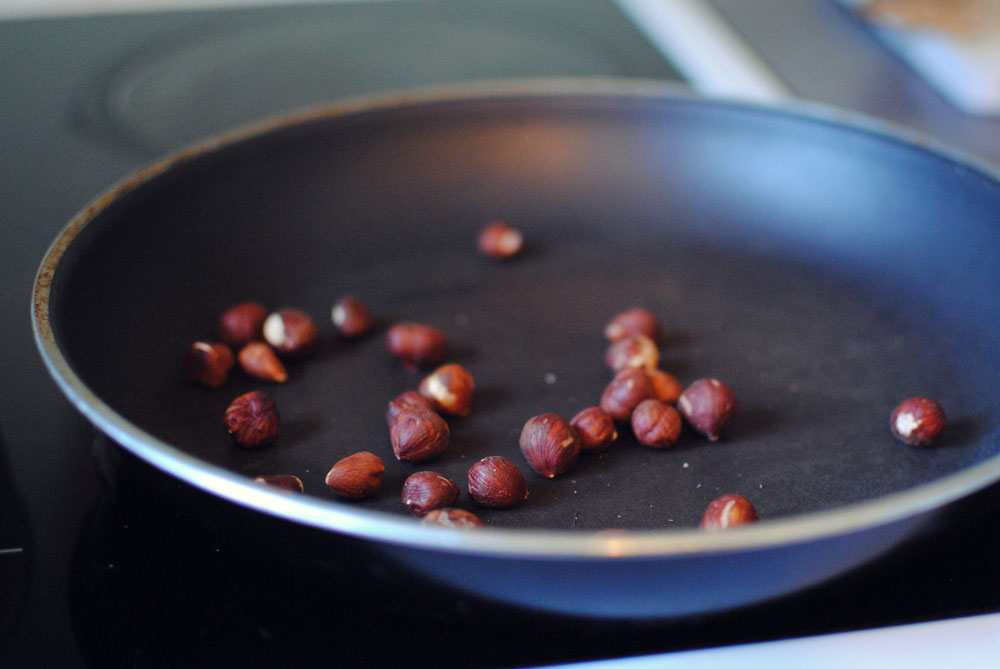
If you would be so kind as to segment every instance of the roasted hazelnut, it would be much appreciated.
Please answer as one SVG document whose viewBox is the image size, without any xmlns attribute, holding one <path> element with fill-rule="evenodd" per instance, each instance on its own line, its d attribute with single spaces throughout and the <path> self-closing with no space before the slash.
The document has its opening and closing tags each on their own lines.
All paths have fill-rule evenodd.
<svg viewBox="0 0 1000 669">
<path fill-rule="evenodd" d="M 415 516 L 423 516 L 432 510 L 451 506 L 457 499 L 460 492 L 458 486 L 448 478 L 435 472 L 424 471 L 411 474 L 404 482 L 402 492 L 402 502 Z"/>
<path fill-rule="evenodd" d="M 272 313 L 264 321 L 263 329 L 264 339 L 280 355 L 292 358 L 302 358 L 307 357 L 315 351 L 319 340 L 319 331 L 317 325 L 310 316 L 301 310 L 290 308 L 285 308 Z"/>
<path fill-rule="evenodd" d="M 733 494 L 728 494 L 720 497 L 709 504 L 700 524 L 701 529 L 711 531 L 722 530 L 740 525 L 756 522 L 758 518 L 757 511 L 749 500 L 741 496 Z"/>
<path fill-rule="evenodd" d="M 365 450 L 346 457 L 340 460 L 330 469 L 325 478 L 326 485 L 338 496 L 353 500 L 359 500 L 371 496 L 378 490 L 382 483 L 385 467 L 383 459 Z"/>
<path fill-rule="evenodd" d="M 577 460 L 581 449 L 577 431 L 563 418 L 553 413 L 546 413 L 531 418 L 524 424 L 520 437 L 520 449 L 530 466 L 538 473 L 548 478 L 552 478 L 567 471 Z"/>
<path fill-rule="evenodd" d="M 184 363 L 184 369 L 185 377 L 190 381 L 212 388 L 218 388 L 224 385 L 234 364 L 234 356 L 229 347 L 224 344 L 212 342 L 197 341 L 192 344 L 185 354 Z"/>
<path fill-rule="evenodd" d="M 404 365 L 411 369 L 427 366 L 438 363 L 444 355 L 445 345 L 445 336 L 440 330 L 428 325 L 412 322 L 402 322 L 392 326 L 387 333 L 386 343 L 389 351 L 402 361 Z"/>
<path fill-rule="evenodd" d="M 430 511 L 421 519 L 421 524 L 462 529 L 467 529 L 484 527 L 484 524 L 480 518 L 472 513 L 461 509 L 453 508 L 442 508 Z"/>
<path fill-rule="evenodd" d="M 489 456 L 472 465 L 468 472 L 468 492 L 478 505 L 493 508 L 509 508 L 521 502 L 528 497 L 528 490 L 524 477 L 514 463 L 501 456 Z"/>
<path fill-rule="evenodd" d="M 226 409 L 224 421 L 227 430 L 239 445 L 249 448 L 261 447 L 275 441 L 280 431 L 280 420 L 275 401 L 263 391 L 252 391 L 236 398 Z"/>
<path fill-rule="evenodd" d="M 944 429 L 947 421 L 945 413 L 941 405 L 934 401 L 923 397 L 912 397 L 903 402 L 892 412 L 890 426 L 893 434 L 900 440 L 909 445 L 924 447 L 933 444 Z"/>
<path fill-rule="evenodd" d="M 736 397 L 731 389 L 716 379 L 701 379 L 689 385 L 678 399 L 677 408 L 691 427 L 712 441 L 718 441 L 721 432 L 725 430 L 731 422 L 737 405 Z"/>
<path fill-rule="evenodd" d="M 570 423 L 576 430 L 582 452 L 599 452 L 607 450 L 616 439 L 618 435 L 614 421 L 608 412 L 596 406 L 587 408 L 579 412 L 571 419 Z"/>
<path fill-rule="evenodd" d="M 267 310 L 262 304 L 251 302 L 234 305 L 227 309 L 221 316 L 219 322 L 219 333 L 221 340 L 234 349 L 238 350 L 251 341 L 263 339 L 263 324 L 268 314 Z"/>
<path fill-rule="evenodd" d="M 654 392 L 653 397 L 661 401 L 672 405 L 676 403 L 683 391 L 683 387 L 677 379 L 672 375 L 660 369 L 652 369 L 646 371 L 653 384 Z"/>
<path fill-rule="evenodd" d="M 606 353 L 605 359 L 607 365 L 616 371 L 629 367 L 634 367 L 646 370 L 653 370 L 659 365 L 660 353 L 654 341 L 645 335 L 634 332 L 611 343 Z"/>
<path fill-rule="evenodd" d="M 647 310 L 638 307 L 634 307 L 618 314 L 605 326 L 604 333 L 607 339 L 611 341 L 616 341 L 632 334 L 641 334 L 655 341 L 659 338 L 659 325 L 655 316 Z"/>
<path fill-rule="evenodd" d="M 392 419 L 402 411 L 406 409 L 420 411 L 427 411 L 434 412 L 435 408 L 431 401 L 416 391 L 405 391 L 391 401 L 389 403 L 386 416 L 387 421 L 391 424 Z"/>
<path fill-rule="evenodd" d="M 646 372 L 640 369 L 628 367 L 619 372 L 607 386 L 602 395 L 600 405 L 615 421 L 624 422 L 629 421 L 633 410 L 640 402 L 653 396 L 654 390 L 653 384 Z"/>
<path fill-rule="evenodd" d="M 431 459 L 441 454 L 447 449 L 450 438 L 450 430 L 444 419 L 435 412 L 409 409 L 403 409 L 390 421 L 390 440 L 397 459 L 412 462 L 419 462 Z"/>
<path fill-rule="evenodd" d="M 242 369 L 249 376 L 263 380 L 283 383 L 288 380 L 288 374 L 285 367 L 268 344 L 258 341 L 249 343 L 241 349 L 238 355 L 238 359 Z"/>
<path fill-rule="evenodd" d="M 652 448 L 663 449 L 673 446 L 680 437 L 682 426 L 681 416 L 675 408 L 668 404 L 659 400 L 651 398 L 643 401 L 633 410 L 631 418 L 633 432 L 637 440 L 641 443 Z"/>
<path fill-rule="evenodd" d="M 523 246 L 523 235 L 519 230 L 502 221 L 493 221 L 485 226 L 481 231 L 477 241 L 477 247 L 481 253 L 495 259 L 508 259 L 519 253 Z"/>
<path fill-rule="evenodd" d="M 344 337 L 353 338 L 363 336 L 371 330 L 374 321 L 366 305 L 356 297 L 348 295 L 340 298 L 333 306 L 331 312 L 331 319 L 334 325 Z"/>
<path fill-rule="evenodd" d="M 254 482 L 289 491 L 299 493 L 304 493 L 304 487 L 302 481 L 294 475 L 280 474 L 281 475 L 259 476 L 254 478 Z"/>
<path fill-rule="evenodd" d="M 471 411 L 471 406 L 474 389 L 474 380 L 472 374 L 465 368 L 460 365 L 452 363 L 440 367 L 423 379 L 419 386 L 420 394 L 429 399 L 437 411 L 445 415 L 458 416 L 467 416 Z"/>
</svg>

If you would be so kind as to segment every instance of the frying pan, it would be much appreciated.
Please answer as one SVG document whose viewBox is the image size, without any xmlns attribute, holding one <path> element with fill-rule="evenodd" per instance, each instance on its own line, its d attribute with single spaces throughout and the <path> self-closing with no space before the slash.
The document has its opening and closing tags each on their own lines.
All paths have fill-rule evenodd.
<svg viewBox="0 0 1000 669">
<path fill-rule="evenodd" d="M 675 88 L 645 81 L 561 80 L 505 82 L 398 94 L 305 111 L 209 140 L 158 162 L 104 192 L 67 225 L 42 261 L 33 296 L 35 336 L 49 370 L 74 405 L 128 454 L 176 482 L 286 528 L 290 535 L 335 538 L 340 551 L 362 546 L 445 586 L 508 603 L 567 614 L 619 618 L 658 618 L 721 610 L 794 592 L 857 566 L 913 535 L 936 509 L 1000 478 L 997 372 L 1000 367 L 1000 186 L 996 173 L 930 141 L 844 112 L 801 105 L 775 108 L 694 97 Z M 613 314 L 638 304 L 656 313 L 664 327 L 663 366 L 686 383 L 703 376 L 724 379 L 741 400 L 735 423 L 717 444 L 686 431 L 677 447 L 662 452 L 638 445 L 624 425 L 614 448 L 603 456 L 585 456 L 565 475 L 548 481 L 530 470 L 517 449 L 519 429 L 529 417 L 551 411 L 567 417 L 597 402 L 612 373 L 604 365 L 603 325 Z M 451 420 L 452 446 L 439 460 L 415 466 L 393 459 L 384 417 L 387 400 L 417 385 L 425 372 L 407 370 L 385 351 L 387 324 L 402 320 L 429 322 L 447 333 L 447 359 L 469 367 L 478 384 L 472 416 Z M 304 309 L 322 325 L 322 345 L 312 359 L 289 363 L 290 381 L 272 386 L 235 374 L 221 390 L 185 383 L 179 361 L 192 340 L 216 337 L 217 316 L 230 304 L 249 300 Z M 478 514 L 489 527 L 475 532 L 428 528 L 409 517 L 399 498 L 402 481 L 413 471 L 432 468 L 464 486 L 467 467 L 488 454 L 509 456 L 526 474 L 531 496 L 513 510 L 478 509 L 464 492 L 457 504 Z M 229 401 L 255 388 L 272 393 L 282 414 L 282 435 L 271 447 L 248 451 L 233 444 L 220 422 Z M 934 448 L 916 449 L 892 439 L 887 418 L 897 402 L 917 394 L 942 402 L 951 419 L 944 440 Z M 385 481 L 377 496 L 361 502 L 339 501 L 322 483 L 331 464 L 359 449 L 386 459 Z M 757 505 L 761 523 L 715 534 L 696 529 L 706 504 L 723 493 L 741 493 Z M 379 318 L 374 334 L 357 342 L 338 339 L 327 316 L 334 299 L 349 292 L 362 298 Z M 476 254 L 476 233 L 493 218 L 511 221 L 527 236 L 524 254 L 506 263 Z M 306 495 L 292 495 L 254 484 L 252 476 L 288 472 L 303 478 Z M 308 540 L 293 547 L 322 559 L 321 542 Z"/>
</svg>

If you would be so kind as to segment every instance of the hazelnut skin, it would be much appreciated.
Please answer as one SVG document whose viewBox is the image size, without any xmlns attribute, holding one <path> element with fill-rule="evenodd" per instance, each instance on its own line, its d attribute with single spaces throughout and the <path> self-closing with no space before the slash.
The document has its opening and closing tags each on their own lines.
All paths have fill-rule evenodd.
<svg viewBox="0 0 1000 669">
<path fill-rule="evenodd" d="M 258 341 L 253 341 L 244 346 L 239 352 L 238 359 L 241 367 L 246 374 L 257 379 L 282 383 L 288 381 L 288 374 L 285 367 L 268 344 Z"/>
<path fill-rule="evenodd" d="M 709 503 L 700 524 L 701 529 L 709 531 L 722 530 L 740 525 L 756 522 L 758 518 L 757 511 L 749 500 L 741 496 L 733 494 L 726 494 Z"/>
<path fill-rule="evenodd" d="M 482 506 L 492 508 L 508 508 L 518 504 L 528 497 L 528 490 L 524 477 L 514 463 L 501 456 L 489 456 L 472 465 L 468 472 L 468 491 L 476 503 Z"/>
<path fill-rule="evenodd" d="M 331 319 L 334 325 L 344 337 L 353 338 L 361 337 L 369 332 L 373 326 L 374 321 L 366 305 L 356 297 L 348 295 L 340 298 L 333 306 L 331 310 Z"/>
<path fill-rule="evenodd" d="M 263 391 L 253 391 L 235 398 L 226 409 L 224 421 L 227 430 L 238 444 L 247 448 L 256 448 L 272 443 L 277 437 L 280 431 L 280 420 L 275 401 Z"/>
<path fill-rule="evenodd" d="M 524 425 L 519 440 L 521 451 L 528 463 L 536 472 L 548 478 L 552 478 L 567 471 L 577 460 L 581 449 L 577 431 L 564 418 L 552 413 L 546 413 L 531 418 Z"/>
<path fill-rule="evenodd" d="M 498 260 L 508 259 L 518 254 L 523 247 L 523 235 L 519 230 L 502 221 L 492 221 L 481 230 L 477 242 L 478 249 L 482 254 Z"/>
<path fill-rule="evenodd" d="M 731 389 L 716 379 L 701 379 L 689 385 L 678 399 L 677 408 L 691 427 L 712 441 L 717 441 L 720 435 L 731 423 L 737 404 L 736 396 Z"/>
<path fill-rule="evenodd" d="M 674 376 L 660 369 L 652 369 L 646 371 L 653 384 L 654 389 L 654 393 L 653 397 L 668 404 L 672 405 L 676 403 L 682 393 L 684 388 Z"/>
<path fill-rule="evenodd" d="M 435 412 L 405 409 L 397 414 L 390 422 L 390 440 L 397 459 L 412 462 L 421 462 L 438 456 L 448 448 L 450 437 L 450 430 L 444 419 Z"/>
<path fill-rule="evenodd" d="M 280 355 L 292 358 L 302 358 L 310 356 L 315 352 L 319 338 L 319 331 L 317 325 L 310 316 L 301 310 L 290 308 L 285 308 L 272 313 L 264 321 L 263 329 L 264 339 Z"/>
<path fill-rule="evenodd" d="M 262 484 L 292 492 L 300 493 L 304 493 L 304 487 L 302 481 L 297 477 L 293 475 L 283 474 L 278 475 L 260 476 L 254 478 L 254 482 Z"/>
<path fill-rule="evenodd" d="M 633 410 L 640 402 L 653 396 L 654 390 L 653 384 L 648 375 L 642 369 L 627 367 L 619 372 L 607 386 L 602 394 L 600 405 L 615 421 L 624 422 L 629 421 Z"/>
<path fill-rule="evenodd" d="M 642 334 L 655 341 L 658 339 L 660 329 L 657 318 L 650 312 L 637 306 L 619 313 L 610 320 L 603 331 L 607 339 L 611 341 L 616 341 L 631 334 Z"/>
<path fill-rule="evenodd" d="M 430 511 L 421 519 L 421 524 L 425 525 L 447 527 L 461 529 L 481 528 L 485 526 L 481 519 L 473 513 L 461 509 L 453 508 L 443 508 Z"/>
<path fill-rule="evenodd" d="M 934 401 L 923 397 L 912 397 L 901 403 L 891 414 L 890 426 L 893 434 L 901 441 L 910 445 L 924 447 L 932 445 L 937 439 L 946 426 L 947 421 L 945 413 L 941 405 Z"/>
<path fill-rule="evenodd" d="M 228 379 L 229 373 L 234 365 L 234 357 L 230 348 L 222 343 L 197 341 L 192 344 L 185 354 L 184 365 L 185 377 L 190 381 L 212 388 L 218 388 L 225 384 Z"/>
<path fill-rule="evenodd" d="M 471 405 L 474 392 L 474 380 L 472 374 L 465 368 L 460 365 L 452 363 L 440 367 L 423 379 L 419 386 L 419 393 L 429 400 L 440 414 L 454 416 L 467 416 L 471 411 Z"/>
<path fill-rule="evenodd" d="M 444 355 L 446 339 L 443 333 L 438 329 L 428 325 L 412 322 L 402 322 L 394 325 L 387 331 L 386 344 L 390 353 L 402 361 L 405 366 L 411 369 L 432 365 L 438 363 Z"/>
<path fill-rule="evenodd" d="M 431 401 L 416 391 L 405 391 L 391 401 L 389 403 L 386 415 L 387 421 L 391 424 L 392 419 L 402 411 L 406 409 L 418 411 L 425 411 L 434 412 L 435 408 Z"/>
<path fill-rule="evenodd" d="M 336 494 L 341 497 L 352 500 L 360 500 L 371 496 L 378 490 L 382 483 L 385 467 L 383 460 L 372 453 L 366 451 L 362 451 L 346 457 L 340 460 L 330 469 L 325 478 L 326 485 Z"/>
<path fill-rule="evenodd" d="M 618 371 L 627 367 L 635 367 L 647 370 L 656 369 L 660 361 L 659 351 L 654 341 L 645 335 L 638 333 L 634 333 L 625 336 L 611 343 L 606 353 L 605 359 L 606 363 L 611 369 Z"/>
<path fill-rule="evenodd" d="M 268 315 L 268 311 L 262 304 L 254 302 L 248 302 L 232 306 L 222 313 L 219 320 L 219 333 L 220 339 L 236 351 L 251 341 L 263 339 L 263 324 Z"/>
<path fill-rule="evenodd" d="M 641 443 L 652 448 L 663 449 L 673 446 L 679 439 L 682 428 L 682 419 L 678 411 L 667 403 L 652 398 L 643 401 L 634 409 L 631 418 L 633 432 L 637 440 Z"/>
<path fill-rule="evenodd" d="M 613 443 L 617 439 L 618 435 L 614 421 L 608 412 L 597 406 L 583 409 L 571 419 L 570 423 L 576 430 L 582 452 L 599 452 L 607 450 Z"/>
<path fill-rule="evenodd" d="M 416 516 L 423 516 L 432 510 L 451 506 L 457 499 L 460 492 L 458 486 L 452 481 L 443 475 L 430 471 L 422 471 L 410 475 L 404 482 L 401 495 L 403 504 Z"/>
</svg>

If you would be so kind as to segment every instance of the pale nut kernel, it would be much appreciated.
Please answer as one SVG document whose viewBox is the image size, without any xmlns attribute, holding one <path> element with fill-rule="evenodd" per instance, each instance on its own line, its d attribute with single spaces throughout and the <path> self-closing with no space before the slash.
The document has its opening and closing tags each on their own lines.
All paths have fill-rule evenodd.
<svg viewBox="0 0 1000 669">
<path fill-rule="evenodd" d="M 563 418 L 553 413 L 545 413 L 529 419 L 523 426 L 519 441 L 521 452 L 531 467 L 542 476 L 552 478 L 567 471 L 578 459 L 581 449 L 577 431 Z"/>
<path fill-rule="evenodd" d="M 234 356 L 229 347 L 221 343 L 213 342 L 195 341 L 185 354 L 184 363 L 185 379 L 212 388 L 218 388 L 225 384 L 228 379 L 229 373 L 234 364 Z"/>
<path fill-rule="evenodd" d="M 946 426 L 947 421 L 945 413 L 941 405 L 934 401 L 923 397 L 912 397 L 901 403 L 891 414 L 890 426 L 893 434 L 901 441 L 910 445 L 924 447 L 932 445 L 937 439 Z"/>
<path fill-rule="evenodd" d="M 660 361 L 660 352 L 655 342 L 647 336 L 639 333 L 634 333 L 625 336 L 611 343 L 606 353 L 605 359 L 606 363 L 612 370 L 619 371 L 627 367 L 634 367 L 649 370 L 656 369 Z"/>
<path fill-rule="evenodd" d="M 678 400 L 677 408 L 691 427 L 712 441 L 717 441 L 721 433 L 731 424 L 737 405 L 736 396 L 730 388 L 715 378 L 696 380 L 686 388 Z"/>
<path fill-rule="evenodd" d="M 258 341 L 247 343 L 239 352 L 238 359 L 241 367 L 246 374 L 257 379 L 279 383 L 285 383 L 288 379 L 288 374 L 285 367 L 268 344 Z"/>
<path fill-rule="evenodd" d="M 461 365 L 450 363 L 440 367 L 423 379 L 419 386 L 419 393 L 429 400 L 437 411 L 442 414 L 452 416 L 467 416 L 471 411 L 471 407 L 474 390 L 474 380 L 472 374 Z"/>
<path fill-rule="evenodd" d="M 361 337 L 370 331 L 374 323 L 373 317 L 365 304 L 359 299 L 351 295 L 347 295 L 340 298 L 333 306 L 331 310 L 331 319 L 334 325 L 344 337 L 353 338 Z"/>
<path fill-rule="evenodd" d="M 238 350 L 251 341 L 263 339 L 263 324 L 269 312 L 262 304 L 254 302 L 247 302 L 230 306 L 219 318 L 219 333 L 220 339 L 233 349 Z"/>
<path fill-rule="evenodd" d="M 405 391 L 389 402 L 386 415 L 387 422 L 391 424 L 392 419 L 402 411 L 407 409 L 418 411 L 426 411 L 435 412 L 435 408 L 431 401 L 416 391 Z"/>
<path fill-rule="evenodd" d="M 653 384 L 654 392 L 653 397 L 668 404 L 675 405 L 684 389 L 681 383 L 672 375 L 660 369 L 646 370 L 649 377 Z"/>
<path fill-rule="evenodd" d="M 334 493 L 341 497 L 352 500 L 359 500 L 369 497 L 377 492 L 383 481 L 385 466 L 383 460 L 375 454 L 366 451 L 362 451 L 343 458 L 333 465 L 325 477 L 325 483 Z"/>
<path fill-rule="evenodd" d="M 386 337 L 386 345 L 391 354 L 398 358 L 408 368 L 413 369 L 432 365 L 438 363 L 444 355 L 446 339 L 443 333 L 438 329 L 428 325 L 414 322 L 403 322 L 393 325 L 388 331 Z"/>
<path fill-rule="evenodd" d="M 282 474 L 275 475 L 259 476 L 253 479 L 255 483 L 263 484 L 272 487 L 296 493 L 304 493 L 304 487 L 302 481 L 294 475 Z"/>
<path fill-rule="evenodd" d="M 422 471 L 410 475 L 404 482 L 401 495 L 403 504 L 416 516 L 423 516 L 432 510 L 451 506 L 457 499 L 460 493 L 458 486 L 448 478 L 438 473 L 430 471 Z"/>
<path fill-rule="evenodd" d="M 607 450 L 619 436 L 614 421 L 608 412 L 597 406 L 584 409 L 576 414 L 569 422 L 576 430 L 582 452 L 596 453 Z"/>
<path fill-rule="evenodd" d="M 502 456 L 489 456 L 475 463 L 468 471 L 468 492 L 475 502 L 482 506 L 492 508 L 508 508 L 516 505 L 528 498 L 528 488 L 523 476 L 515 464 Z"/>
<path fill-rule="evenodd" d="M 650 312 L 637 306 L 619 313 L 608 322 L 604 330 L 605 337 L 611 341 L 616 341 L 632 334 L 642 334 L 655 341 L 659 338 L 660 329 L 657 318 Z"/>
<path fill-rule="evenodd" d="M 265 320 L 262 328 L 265 341 L 280 355 L 292 358 L 302 358 L 307 357 L 315 352 L 319 338 L 319 331 L 317 325 L 309 315 L 300 310 L 292 308 L 285 308 L 271 313 Z"/>
<path fill-rule="evenodd" d="M 479 517 L 472 513 L 461 509 L 453 508 L 442 508 L 429 511 L 421 520 L 421 524 L 424 525 L 445 527 L 459 529 L 467 529 L 480 528 L 486 526 Z"/>
<path fill-rule="evenodd" d="M 483 228 L 478 236 L 477 243 L 478 250 L 485 255 L 498 260 L 508 259 L 518 254 L 523 249 L 524 239 L 522 233 L 504 221 L 492 221 Z"/>
<path fill-rule="evenodd" d="M 639 442 L 652 448 L 663 449 L 673 446 L 679 439 L 682 428 L 682 419 L 678 411 L 671 405 L 653 398 L 642 401 L 634 410 L 631 417 L 633 433 Z"/>
<path fill-rule="evenodd" d="M 247 448 L 256 448 L 272 443 L 277 437 L 280 431 L 280 420 L 275 401 L 263 391 L 253 391 L 238 397 L 230 403 L 225 412 L 224 423 L 227 430 L 238 444 Z"/>
<path fill-rule="evenodd" d="M 437 457 L 448 448 L 450 437 L 450 430 L 445 420 L 435 412 L 409 409 L 403 409 L 390 421 L 390 439 L 394 453 L 397 459 L 410 462 L 420 462 Z"/>
<path fill-rule="evenodd" d="M 732 494 L 727 494 L 716 499 L 709 504 L 704 514 L 700 524 L 701 529 L 708 531 L 718 531 L 758 521 L 758 514 L 752 503 L 743 496 Z"/>
<path fill-rule="evenodd" d="M 626 422 L 630 420 L 632 412 L 639 403 L 653 396 L 654 390 L 653 384 L 646 372 L 637 368 L 628 367 L 618 372 L 605 389 L 601 398 L 600 405 L 615 421 Z"/>
</svg>

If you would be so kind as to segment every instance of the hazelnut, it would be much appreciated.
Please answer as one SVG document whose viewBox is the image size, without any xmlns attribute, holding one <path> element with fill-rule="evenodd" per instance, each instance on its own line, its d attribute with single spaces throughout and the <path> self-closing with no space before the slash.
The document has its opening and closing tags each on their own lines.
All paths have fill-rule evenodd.
<svg viewBox="0 0 1000 669">
<path fill-rule="evenodd" d="M 617 374 L 605 389 L 601 397 L 600 406 L 616 421 L 624 422 L 629 420 L 634 409 L 640 402 L 653 396 L 654 390 L 653 384 L 647 373 L 638 368 L 626 367 Z"/>
<path fill-rule="evenodd" d="M 509 508 L 521 502 L 528 497 L 528 489 L 522 474 L 513 462 L 501 456 L 489 456 L 472 465 L 468 472 L 468 490 L 475 502 L 484 507 L 497 508 Z"/>
<path fill-rule="evenodd" d="M 264 339 L 272 346 L 279 355 L 295 358 L 303 358 L 309 356 L 315 351 L 319 337 L 319 331 L 317 325 L 309 315 L 297 309 L 285 308 L 272 313 L 264 320 L 263 331 Z"/>
<path fill-rule="evenodd" d="M 728 494 L 720 497 L 709 504 L 700 523 L 702 529 L 710 531 L 722 530 L 732 527 L 758 521 L 758 513 L 750 501 L 740 495 Z"/>
<path fill-rule="evenodd" d="M 605 326 L 604 333 L 607 339 L 611 341 L 616 341 L 632 334 L 642 334 L 654 341 L 658 339 L 660 329 L 656 317 L 648 311 L 638 307 L 634 307 L 618 314 Z"/>
<path fill-rule="evenodd" d="M 576 429 L 581 451 L 586 452 L 600 452 L 608 449 L 618 436 L 614 421 L 608 412 L 600 407 L 596 406 L 587 408 L 579 412 L 571 419 L 570 424 Z"/>
<path fill-rule="evenodd" d="M 268 314 L 267 310 L 262 304 L 249 302 L 235 305 L 227 309 L 221 316 L 219 322 L 219 333 L 221 340 L 234 349 L 239 349 L 251 341 L 263 339 L 263 324 Z"/>
<path fill-rule="evenodd" d="M 259 476 L 254 478 L 254 482 L 293 492 L 304 493 L 304 487 L 302 481 L 297 477 L 293 475 L 279 474 L 281 475 Z"/>
<path fill-rule="evenodd" d="M 393 418 L 403 410 L 408 409 L 419 411 L 426 411 L 435 412 L 434 406 L 428 398 L 415 391 L 405 391 L 389 402 L 386 418 L 390 425 Z"/>
<path fill-rule="evenodd" d="M 341 298 L 332 306 L 331 317 L 333 323 L 343 336 L 350 338 L 360 337 L 368 333 L 373 325 L 373 319 L 366 305 L 357 298 L 349 295 Z"/>
<path fill-rule="evenodd" d="M 676 403 L 683 391 L 683 387 L 677 379 L 672 375 L 660 369 L 651 369 L 646 371 L 653 384 L 654 392 L 653 397 L 661 401 L 672 405 Z"/>
<path fill-rule="evenodd" d="M 411 322 L 402 322 L 394 325 L 389 329 L 386 340 L 389 351 L 402 361 L 404 365 L 411 369 L 435 364 L 440 361 L 444 354 L 445 344 L 445 336 L 440 330 L 428 325 Z"/>
<path fill-rule="evenodd" d="M 258 379 L 280 383 L 288 381 L 288 374 L 284 366 L 269 345 L 263 342 L 255 341 L 247 344 L 239 352 L 238 359 L 242 369 L 248 375 Z"/>
<path fill-rule="evenodd" d="M 645 335 L 636 333 L 628 335 L 611 343 L 606 353 L 605 360 L 608 366 L 617 372 L 629 366 L 648 370 L 654 369 L 659 365 L 660 353 L 654 341 Z"/>
<path fill-rule="evenodd" d="M 452 363 L 441 366 L 421 381 L 419 388 L 420 394 L 429 399 L 437 411 L 445 415 L 458 416 L 467 416 L 471 411 L 471 404 L 474 391 L 474 379 L 470 372 L 460 365 Z"/>
<path fill-rule="evenodd" d="M 365 450 L 346 457 L 334 464 L 325 477 L 325 484 L 338 496 L 353 500 L 359 500 L 373 495 L 381 485 L 385 468 L 383 459 Z"/>
<path fill-rule="evenodd" d="M 185 377 L 190 381 L 212 388 L 220 388 L 228 379 L 228 375 L 234 364 L 234 356 L 229 347 L 224 344 L 212 342 L 195 341 L 185 354 L 184 365 Z"/>
<path fill-rule="evenodd" d="M 280 430 L 280 420 L 275 401 L 263 391 L 253 391 L 235 398 L 226 409 L 224 421 L 227 430 L 239 445 L 249 448 L 255 448 L 269 444 L 277 438 Z"/>
<path fill-rule="evenodd" d="M 581 450 L 577 432 L 564 418 L 552 413 L 546 413 L 531 418 L 524 424 L 520 437 L 520 446 L 522 454 L 535 471 L 548 478 L 552 478 L 568 470 L 577 460 Z"/>
<path fill-rule="evenodd" d="M 421 519 L 421 524 L 428 525 L 465 529 L 484 527 L 484 524 L 480 518 L 472 513 L 461 509 L 453 508 L 442 508 L 430 511 Z"/>
<path fill-rule="evenodd" d="M 731 423 L 737 404 L 736 396 L 731 389 L 716 379 L 701 379 L 689 385 L 678 399 L 677 406 L 683 416 L 693 429 L 702 434 L 712 441 L 717 441 L 722 431 Z"/>
<path fill-rule="evenodd" d="M 434 458 L 444 452 L 448 447 L 450 436 L 450 430 L 444 419 L 435 412 L 409 409 L 403 409 L 390 421 L 390 440 L 397 459 L 412 462 L 418 462 Z"/>
<path fill-rule="evenodd" d="M 941 405 L 934 401 L 923 397 L 913 397 L 902 402 L 893 412 L 891 416 L 890 426 L 893 433 L 897 438 L 907 444 L 922 447 L 931 445 L 938 437 L 946 425 L 946 415 Z"/>
<path fill-rule="evenodd" d="M 459 496 L 459 487 L 452 481 L 439 473 L 428 471 L 422 471 L 410 475 L 404 482 L 402 492 L 402 502 L 410 510 L 413 515 L 422 516 L 433 510 L 451 506 Z"/>
<path fill-rule="evenodd" d="M 633 432 L 639 442 L 649 447 L 661 449 L 668 448 L 674 445 L 680 437 L 682 426 L 681 416 L 675 408 L 664 402 L 653 398 L 642 401 L 634 410 L 631 417 Z"/>
<path fill-rule="evenodd" d="M 479 251 L 485 255 L 495 259 L 508 259 L 519 253 L 523 246 L 523 235 L 519 230 L 502 221 L 493 221 L 486 225 L 480 232 L 477 243 Z"/>
</svg>

